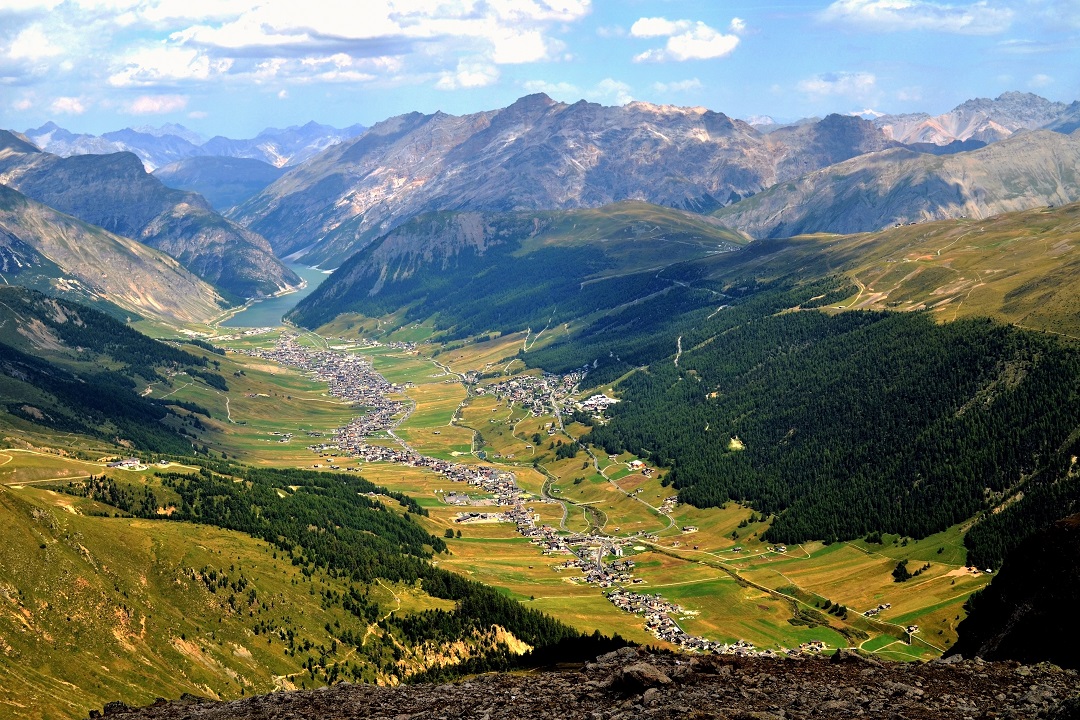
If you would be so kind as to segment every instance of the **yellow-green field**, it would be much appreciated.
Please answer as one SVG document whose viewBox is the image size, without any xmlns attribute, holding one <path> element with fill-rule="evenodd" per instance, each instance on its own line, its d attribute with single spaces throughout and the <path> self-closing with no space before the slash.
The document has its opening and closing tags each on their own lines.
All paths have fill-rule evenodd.
<svg viewBox="0 0 1080 720">
<path fill-rule="evenodd" d="M 461 347 L 441 352 L 435 359 L 460 374 L 472 370 L 484 373 L 504 370 L 522 346 L 527 333 L 519 332 L 501 336 L 491 340 L 467 344 Z"/>
<path fill-rule="evenodd" d="M 515 472 L 520 486 L 539 497 L 547 484 L 549 495 L 567 503 L 565 530 L 579 532 L 596 525 L 615 537 L 655 532 L 666 555 L 648 552 L 637 555 L 634 576 L 643 581 L 633 588 L 656 592 L 694 612 L 685 622 L 686 631 L 725 641 L 744 639 L 763 647 L 790 646 L 815 638 L 833 646 L 849 644 L 835 629 L 846 624 L 830 615 L 826 619 L 835 627 L 791 625 L 795 602 L 749 584 L 739 584 L 722 566 L 760 587 L 788 591 L 793 587 L 806 598 L 827 599 L 861 611 L 889 601 L 893 607 L 878 618 L 885 623 L 919 624 L 927 642 L 943 649 L 953 642 L 964 599 L 987 579 L 959 572 L 965 557 L 958 531 L 902 546 L 900 542 L 871 547 L 857 543 L 789 548 L 785 556 L 774 553 L 759 539 L 768 522 L 748 522 L 754 511 L 734 503 L 706 510 L 678 504 L 664 515 L 659 509 L 676 490 L 662 485 L 664 470 L 655 468 L 649 476 L 626 466 L 635 457 L 625 454 L 613 460 L 598 452 L 599 473 L 587 453 L 556 461 L 552 444 L 581 436 L 588 428 L 575 424 L 550 437 L 546 432 L 553 416 L 534 416 L 519 405 L 511 405 L 488 394 L 469 396 L 459 378 L 438 366 L 447 365 L 453 372 L 488 371 L 516 352 L 522 337 L 510 336 L 466 344 L 431 357 L 383 348 L 364 351 L 389 381 L 413 384 L 404 392 L 416 407 L 396 432 L 420 453 L 465 462 L 478 462 L 470 453 L 477 448 Z M 626 615 L 607 602 L 598 588 L 567 582 L 568 570 L 557 574 L 550 568 L 566 558 L 551 558 L 523 540 L 508 523 L 455 524 L 459 508 L 444 505 L 440 493 L 455 491 L 479 495 L 473 489 L 423 470 L 372 463 L 363 467 L 363 475 L 374 482 L 415 496 L 432 514 L 425 522 L 434 534 L 460 530 L 463 537 L 447 540 L 453 554 L 439 562 L 532 602 L 550 604 L 553 613 L 585 629 L 613 627 L 625 636 L 645 635 L 639 620 Z M 889 656 L 918 656 L 922 649 L 895 646 L 866 622 L 871 636 L 862 646 Z M 892 582 L 891 571 L 900 558 L 911 558 L 913 570 L 929 560 L 932 568 L 903 586 Z M 536 503 L 532 506 L 555 528 L 564 525 L 561 505 Z M 573 597 L 572 607 L 553 599 Z"/>
<path fill-rule="evenodd" d="M 9 473 L 0 489 L 0 521 L 6 530 L 0 557 L 0 645 L 7 660 L 0 664 L 0 716 L 30 718 L 80 718 L 113 699 L 144 706 L 160 696 L 175 697 L 184 692 L 226 698 L 321 682 L 302 669 L 309 652 L 292 653 L 280 632 L 290 631 L 298 642 L 329 650 L 334 641 L 326 626 L 362 634 L 370 628 L 339 607 L 321 604 L 319 592 L 347 592 L 347 583 L 316 570 L 309 578 L 264 542 L 239 533 L 183 523 L 110 517 L 113 509 L 88 500 L 17 482 L 12 478 L 40 477 L 45 470 L 53 471 L 61 482 L 88 468 L 84 462 L 46 463 L 47 459 L 5 452 L 24 472 Z M 412 612 L 449 605 L 414 588 L 383 583 L 370 589 L 370 596 L 388 611 Z M 343 648 L 329 653 L 328 662 L 346 662 L 350 654 Z M 238 582 L 243 576 L 243 588 L 214 584 L 211 576 Z M 93 658 L 93 662 L 69 662 L 72 657 Z"/>
<path fill-rule="evenodd" d="M 561 502 L 528 504 L 544 524 L 575 533 L 595 527 L 612 536 L 657 535 L 626 550 L 635 563 L 633 591 L 661 594 L 687 611 L 677 622 L 688 632 L 727 642 L 745 639 L 760 647 L 790 647 L 815 639 L 834 647 L 855 643 L 884 657 L 913 658 L 933 655 L 928 645 L 897 643 L 906 624 L 917 624 L 926 643 L 941 650 L 953 643 L 964 600 L 988 579 L 962 569 L 966 557 L 958 527 L 919 542 L 888 536 L 880 546 L 860 542 L 796 546 L 779 555 L 759 539 L 768 522 L 748 522 L 754 511 L 732 502 L 723 508 L 661 507 L 677 491 L 662 484 L 664 468 L 629 469 L 629 453 L 612 459 L 597 449 L 595 461 L 583 450 L 575 457 L 556 461 L 554 444 L 580 438 L 589 428 L 575 424 L 548 436 L 552 415 L 535 417 L 524 408 L 488 394 L 469 394 L 459 375 L 473 370 L 487 375 L 480 386 L 491 384 L 492 373 L 521 372 L 521 361 L 511 362 L 525 340 L 524 333 L 453 345 L 431 356 L 437 345 L 422 345 L 420 352 L 381 347 L 365 349 L 342 340 L 381 334 L 379 320 L 341 317 L 318 335 L 306 332 L 301 340 L 314 348 L 338 345 L 371 358 L 377 370 L 391 382 L 405 386 L 401 396 L 413 409 L 394 432 L 419 453 L 466 463 L 481 463 L 474 452 L 516 474 L 519 486 L 538 498 L 546 493 Z M 616 609 L 597 587 L 573 581 L 579 570 L 553 570 L 567 555 L 547 555 L 505 523 L 456 523 L 461 508 L 443 503 L 444 493 L 463 492 L 481 498 L 480 491 L 426 470 L 381 463 L 363 464 L 362 473 L 367 480 L 413 496 L 431 515 L 417 519 L 439 538 L 448 530 L 462 536 L 446 539 L 451 554 L 437 558 L 439 565 L 501 589 L 516 598 L 588 632 L 597 629 L 649 644 L 660 643 L 643 629 L 642 619 Z M 152 397 L 168 395 L 206 407 L 213 417 L 201 421 L 215 431 L 202 434 L 211 449 L 252 464 L 301 467 L 356 464 L 338 455 L 315 456 L 306 446 L 330 440 L 333 431 L 363 411 L 328 395 L 325 385 L 288 368 L 232 352 L 226 356 L 206 355 L 219 362 L 230 389 L 225 394 L 184 376 L 173 378 L 172 387 L 151 386 Z M 0 482 L 22 484 L 20 492 L 31 492 L 34 481 L 101 473 L 101 465 L 42 455 L 0 454 Z M 371 588 L 383 604 L 406 611 L 438 606 L 438 602 L 413 588 Z M 792 624 L 797 608 L 808 610 L 827 599 L 851 608 L 849 621 L 819 614 L 822 625 Z M 929 562 L 931 567 L 908 583 L 892 583 L 891 571 L 899 559 L 910 559 L 912 571 Z M 275 332 L 221 342 L 228 348 L 272 347 L 279 335 Z M 397 330 L 392 339 L 421 340 L 432 335 L 432 326 L 422 324 Z M 856 613 L 885 602 L 893 605 L 872 624 Z M 120 478 L 152 477 L 152 472 L 110 471 Z M 404 510 L 388 497 L 385 504 L 397 513 Z M 486 506 L 469 508 L 494 513 L 499 508 Z M 294 434 L 287 443 L 280 433 Z"/>
</svg>

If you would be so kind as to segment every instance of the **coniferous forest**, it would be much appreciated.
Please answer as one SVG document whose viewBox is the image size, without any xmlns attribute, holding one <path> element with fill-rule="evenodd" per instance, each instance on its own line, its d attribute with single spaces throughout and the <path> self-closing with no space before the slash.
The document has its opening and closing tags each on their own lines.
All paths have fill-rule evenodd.
<svg viewBox="0 0 1080 720">
<path fill-rule="evenodd" d="M 516 657 L 503 646 L 469 660 L 467 670 L 475 672 L 549 662 L 561 657 L 591 656 L 626 643 L 620 639 L 584 634 L 550 617 L 526 607 L 497 590 L 434 566 L 430 558 L 448 550 L 442 539 L 428 533 L 410 517 L 427 513 L 413 498 L 375 485 L 357 475 L 297 470 L 244 467 L 224 461 L 197 461 L 203 468 L 196 474 L 171 473 L 163 475 L 163 487 L 180 498 L 174 512 L 167 516 L 156 513 L 157 500 L 147 501 L 145 488 L 123 488 L 106 478 L 68 485 L 68 492 L 89 496 L 140 517 L 199 523 L 244 532 L 276 546 L 293 564 L 313 571 L 316 567 L 362 587 L 380 580 L 420 585 L 430 596 L 457 602 L 454 610 L 430 610 L 401 616 L 384 611 L 359 589 L 342 601 L 345 608 L 403 642 L 453 642 L 490 632 L 492 626 L 500 626 L 535 649 L 528 657 Z M 358 653 L 376 662 L 386 643 L 343 636 L 342 641 L 354 643 Z M 368 495 L 377 494 L 395 499 L 408 512 L 399 515 Z M 430 670 L 427 679 L 461 673 L 461 668 Z"/>
<path fill-rule="evenodd" d="M 597 426 L 583 439 L 613 452 L 628 450 L 671 468 L 670 476 L 682 500 L 700 506 L 718 506 L 729 500 L 745 501 L 762 513 L 776 515 L 766 537 L 777 542 L 853 539 L 875 531 L 922 537 L 970 517 L 1012 495 L 1025 483 L 1040 490 L 971 534 L 969 544 L 980 565 L 996 566 L 1032 507 L 1053 516 L 1063 496 L 1076 497 L 1072 483 L 1058 481 L 1068 472 L 1075 429 L 1080 426 L 1080 355 L 1052 338 L 1003 326 L 988 320 L 968 320 L 940 325 L 924 314 L 851 312 L 832 317 L 816 312 L 795 312 L 763 317 L 735 327 L 684 353 L 677 367 L 669 360 L 627 377 L 619 386 L 624 401 L 610 409 L 611 422 Z"/>
</svg>

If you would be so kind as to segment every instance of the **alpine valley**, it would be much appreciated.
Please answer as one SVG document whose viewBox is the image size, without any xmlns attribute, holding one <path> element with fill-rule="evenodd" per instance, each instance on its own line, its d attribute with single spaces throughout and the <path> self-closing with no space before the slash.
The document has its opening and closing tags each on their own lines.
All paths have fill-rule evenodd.
<svg viewBox="0 0 1080 720">
<path fill-rule="evenodd" d="M 0 716 L 31 718 L 136 717 L 453 717 L 622 717 L 1076 717 L 1080 579 L 1080 153 L 1079 106 L 1015 92 L 963 102 L 947 114 L 833 115 L 790 123 L 739 120 L 712 109 L 633 102 L 613 107 L 530 94 L 503 108 L 462 115 L 413 112 L 342 130 L 318 123 L 264 131 L 252 140 L 205 139 L 178 125 L 78 135 L 51 123 L 25 132 L 0 131 L 0 619 Z"/>
</svg>

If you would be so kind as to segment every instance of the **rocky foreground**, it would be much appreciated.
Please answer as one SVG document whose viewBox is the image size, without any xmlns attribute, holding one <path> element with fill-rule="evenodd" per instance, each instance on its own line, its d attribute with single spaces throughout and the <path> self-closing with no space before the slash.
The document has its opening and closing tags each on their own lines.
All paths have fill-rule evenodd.
<svg viewBox="0 0 1080 720">
<path fill-rule="evenodd" d="M 874 718 L 920 720 L 995 718 L 1069 720 L 1080 717 L 1080 679 L 1075 671 L 1044 664 L 1034 666 L 954 658 L 925 664 L 883 663 L 843 651 L 833 659 L 777 660 L 723 656 L 694 657 L 653 654 L 628 647 L 601 657 L 581 669 L 522 674 L 488 674 L 453 684 L 388 687 L 344 684 L 312 691 L 279 693 L 225 703 L 186 698 L 135 710 L 113 702 L 102 711 L 109 720 L 259 720 L 356 719 L 385 720 L 473 718 L 488 720 L 568 719 L 607 720 L 649 718 L 739 720 Z"/>
</svg>

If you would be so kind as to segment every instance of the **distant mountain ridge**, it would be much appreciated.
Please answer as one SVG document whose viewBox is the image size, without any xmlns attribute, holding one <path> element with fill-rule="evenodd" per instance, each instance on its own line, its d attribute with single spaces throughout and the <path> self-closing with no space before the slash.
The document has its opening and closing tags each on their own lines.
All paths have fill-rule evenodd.
<svg viewBox="0 0 1080 720">
<path fill-rule="evenodd" d="M 201 194 L 220 213 L 248 199 L 279 178 L 286 170 L 256 159 L 215 156 L 196 156 L 183 159 L 155 170 L 152 175 L 168 187 Z"/>
<path fill-rule="evenodd" d="M 1004 212 L 1080 201 L 1080 134 L 1065 135 L 1047 130 L 1024 132 L 974 151 L 938 156 L 897 148 L 858 157 L 777 185 L 743 201 L 717 211 L 716 216 L 727 225 L 741 229 L 756 238 L 789 236 L 810 233 L 851 233 L 877 230 L 899 224 L 963 217 L 984 218 Z"/>
<path fill-rule="evenodd" d="M 946 113 L 936 116 L 925 113 L 880 116 L 873 121 L 888 137 L 906 144 L 927 143 L 946 145 L 955 141 L 978 140 L 989 143 L 1004 139 L 1020 131 L 1051 127 L 1063 117 L 1070 108 L 1063 103 L 1050 101 L 1035 94 L 1012 91 L 1004 93 L 995 99 L 979 98 L 968 100 Z"/>
<path fill-rule="evenodd" d="M 127 151 L 137 154 L 148 172 L 183 159 L 199 156 L 213 156 L 257 159 L 278 167 L 298 164 L 336 143 L 355 137 L 366 129 L 360 124 L 341 129 L 312 122 L 302 126 L 292 126 L 283 129 L 267 128 L 254 138 L 235 140 L 219 136 L 206 141 L 199 135 L 181 125 L 168 124 L 158 128 L 143 126 L 104 133 L 100 136 L 72 133 L 50 121 L 38 128 L 25 130 L 24 135 L 41 149 L 62 157 L 86 154 L 104 154 Z"/>
<path fill-rule="evenodd" d="M 332 266 L 397 225 L 424 212 L 458 210 L 497 212 L 588 208 L 631 199 L 701 212 L 720 207 L 810 170 L 894 145 L 867 120 L 833 115 L 816 124 L 763 135 L 748 124 L 705 109 L 633 103 L 620 107 L 607 107 L 582 101 L 569 105 L 539 94 L 521 98 L 507 108 L 461 116 L 413 113 L 381 121 L 356 140 L 340 144 L 296 168 L 233 211 L 229 216 L 267 237 L 279 255 L 298 254 L 307 261 Z"/>
<path fill-rule="evenodd" d="M 233 299 L 265 296 L 299 285 L 300 279 L 274 256 L 265 239 L 219 216 L 200 195 L 170 189 L 145 172 L 143 165 L 134 154 L 86 155 L 63 158 L 40 151 L 5 130 L 0 132 L 0 182 L 38 201 L 109 231 L 142 242 L 171 255 L 198 275 L 232 295 Z"/>
</svg>

